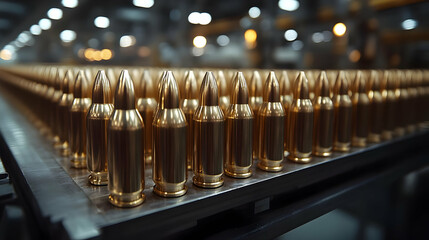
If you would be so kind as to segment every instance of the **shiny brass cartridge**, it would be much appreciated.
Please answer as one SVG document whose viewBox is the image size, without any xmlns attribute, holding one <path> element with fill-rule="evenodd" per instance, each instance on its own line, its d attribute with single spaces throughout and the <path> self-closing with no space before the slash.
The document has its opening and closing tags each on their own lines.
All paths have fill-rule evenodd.
<svg viewBox="0 0 429 240">
<path fill-rule="evenodd" d="M 60 70 L 58 70 L 55 75 L 55 76 L 54 80 L 53 78 L 54 92 L 51 99 L 51 105 L 50 103 L 51 109 L 51 120 L 52 126 L 51 126 L 54 137 L 54 146 L 58 149 L 61 145 L 59 134 L 61 130 L 60 122 L 57 118 L 58 115 L 59 117 L 58 110 L 58 103 L 62 95 L 61 84 L 62 78 L 61 80 L 60 73 L 60 71 L 62 76 L 63 74 L 64 73 Z"/>
<path fill-rule="evenodd" d="M 334 95 L 333 99 L 334 109 L 334 129 L 333 133 L 334 145 L 334 151 L 346 152 L 350 150 L 351 140 L 351 133 L 352 103 L 350 97 L 348 93 L 348 81 L 344 71 L 340 71 L 336 80 L 334 88 Z"/>
<path fill-rule="evenodd" d="M 194 156 L 193 173 L 194 171 L 193 183 L 197 186 L 205 188 L 214 188 L 222 186 L 224 181 L 223 176 L 224 168 L 224 145 L 225 135 L 224 125 L 225 119 L 222 111 L 219 105 L 219 98 L 217 84 L 214 76 L 212 72 L 207 72 L 203 80 L 200 92 L 200 106 L 197 108 L 193 117 L 194 123 Z"/>
<path fill-rule="evenodd" d="M 413 75 L 413 71 L 409 70 L 406 71 L 406 76 L 408 96 L 408 110 L 409 114 L 407 114 L 407 132 L 409 133 L 413 133 L 416 129 L 416 122 L 417 124 L 416 117 L 416 106 L 418 103 L 418 95 L 415 76 Z"/>
<path fill-rule="evenodd" d="M 262 170 L 272 172 L 277 172 L 283 169 L 284 146 L 283 148 L 284 140 L 284 109 L 280 101 L 280 90 L 279 84 L 274 72 L 271 70 L 264 85 L 263 98 L 263 102 L 258 112 L 259 120 L 259 156 L 258 167 Z"/>
<path fill-rule="evenodd" d="M 127 70 L 123 70 L 120 75 L 115 92 L 114 101 L 114 108 L 108 124 L 108 168 L 109 176 L 108 188 L 110 193 L 109 198 L 110 203 L 119 207 L 133 207 L 143 203 L 145 197 L 143 193 L 144 185 L 144 149 L 142 148 L 144 139 L 143 136 L 143 121 L 135 106 L 135 96 L 133 83 Z"/>
<path fill-rule="evenodd" d="M 177 84 L 172 72 L 168 71 L 164 76 L 165 80 L 161 88 L 157 114 L 155 116 L 152 124 L 153 128 L 153 180 L 155 184 L 153 191 L 158 195 L 164 197 L 178 197 L 184 195 L 188 189 L 185 184 L 187 179 L 186 149 L 186 127 L 187 125 L 185 116 L 179 106 L 179 92 Z"/>
<path fill-rule="evenodd" d="M 369 83 L 369 90 L 368 95 L 370 103 L 369 121 L 368 124 L 369 130 L 368 141 L 370 142 L 377 143 L 381 141 L 381 135 L 383 127 L 383 102 L 382 96 L 380 90 L 380 82 L 378 76 L 378 72 L 373 70 L 372 70 L 370 74 Z"/>
<path fill-rule="evenodd" d="M 285 118 L 284 116 L 285 121 L 284 134 L 284 154 L 286 157 L 288 151 L 287 147 L 288 135 L 289 137 L 288 130 L 288 125 L 289 115 L 288 117 L 289 110 L 293 100 L 290 81 L 288 75 L 286 71 L 282 71 L 282 75 L 281 75 L 279 83 L 280 87 L 280 99 L 282 104 L 284 108 Z"/>
<path fill-rule="evenodd" d="M 184 83 L 184 97 L 181 103 L 181 108 L 185 115 L 187 123 L 186 146 L 187 148 L 186 152 L 187 156 L 187 169 L 192 170 L 193 159 L 194 153 L 194 146 L 193 142 L 194 136 L 194 131 L 193 133 L 194 127 L 193 116 L 197 108 L 199 103 L 198 98 L 198 91 L 197 82 L 193 71 L 188 71 L 185 78 Z"/>
<path fill-rule="evenodd" d="M 72 167 L 77 168 L 87 168 L 86 155 L 86 117 L 89 109 L 91 105 L 90 86 L 89 82 L 84 72 L 80 71 L 77 75 L 74 85 L 73 91 L 74 99 L 70 108 L 70 146 L 72 157 L 71 161 Z"/>
<path fill-rule="evenodd" d="M 252 136 L 253 141 L 252 146 L 253 154 L 253 158 L 256 159 L 259 157 L 259 120 L 258 113 L 259 109 L 262 104 L 263 100 L 262 87 L 262 82 L 261 77 L 258 71 L 253 71 L 253 74 L 250 81 L 249 86 L 249 94 L 250 98 L 249 100 L 249 104 L 253 112 L 254 119 L 253 128 L 253 138 Z"/>
<path fill-rule="evenodd" d="M 230 105 L 230 92 L 228 91 L 228 87 L 226 79 L 222 70 L 219 70 L 218 73 L 217 80 L 219 95 L 219 105 L 225 116 L 227 111 L 227 110 Z"/>
<path fill-rule="evenodd" d="M 70 124 L 70 120 L 71 116 L 69 110 L 73 102 L 73 90 L 72 86 L 73 78 L 73 74 L 71 70 L 68 70 L 65 75 L 61 85 L 61 88 L 63 93 L 60 98 L 58 104 L 58 118 L 60 121 L 61 130 L 59 134 L 61 142 L 60 153 L 62 156 L 66 156 L 70 155 L 70 150 L 69 141 L 70 137 L 69 130 L 71 128 Z"/>
<path fill-rule="evenodd" d="M 107 128 L 110 117 L 113 111 L 113 108 L 110 83 L 104 71 L 100 70 L 97 74 L 95 80 L 92 92 L 92 104 L 87 115 L 87 158 L 88 170 L 90 173 L 89 178 L 89 182 L 94 185 L 105 185 L 108 183 L 107 162 Z"/>
<path fill-rule="evenodd" d="M 361 71 L 358 71 L 355 77 L 355 81 L 353 82 L 352 91 L 353 92 L 352 99 L 352 104 L 353 108 L 352 113 L 352 145 L 356 147 L 365 147 L 368 136 L 368 126 L 370 106 L 370 102 L 367 94 L 365 80 Z"/>
<path fill-rule="evenodd" d="M 248 104 L 249 102 L 249 95 L 246 81 L 242 72 L 238 72 L 233 81 L 232 98 L 232 103 L 227 111 L 226 120 L 226 130 L 225 165 L 225 174 L 231 177 L 238 178 L 246 178 L 252 175 L 251 167 L 253 162 L 252 153 L 252 147 L 253 113 Z"/>
<path fill-rule="evenodd" d="M 310 99 L 308 82 L 303 71 L 301 71 L 295 80 L 294 87 L 293 101 L 289 110 L 289 118 L 288 125 L 289 129 L 288 134 L 288 148 L 289 154 L 287 158 L 292 161 L 300 163 L 307 163 L 311 161 L 313 130 L 313 107 Z"/>
<path fill-rule="evenodd" d="M 315 97 L 313 101 L 314 120 L 313 129 L 313 154 L 317 156 L 321 156 L 326 157 L 332 155 L 333 141 L 333 130 L 334 110 L 334 106 L 332 101 L 330 97 L 330 85 L 325 71 L 322 71 L 319 76 L 315 86 Z"/>
<path fill-rule="evenodd" d="M 384 71 L 382 81 L 382 86 L 383 108 L 383 123 L 382 139 L 386 140 L 390 140 L 393 136 L 393 132 L 395 128 L 395 110 L 397 106 L 396 102 L 397 103 L 394 90 L 395 88 L 395 81 L 390 71 Z"/>
<path fill-rule="evenodd" d="M 143 146 L 145 154 L 145 163 L 149 165 L 152 161 L 152 142 L 153 144 L 152 135 L 153 137 L 152 130 L 152 125 L 154 114 L 156 110 L 157 106 L 157 102 L 155 98 L 156 93 L 154 88 L 152 79 L 148 71 L 146 69 L 143 73 L 142 78 L 137 87 L 139 95 L 137 101 L 137 108 L 143 120 L 145 128 L 144 131 L 144 146 Z"/>
<path fill-rule="evenodd" d="M 396 75 L 396 84 L 395 94 L 396 98 L 397 106 L 395 110 L 395 127 L 394 134 L 397 136 L 403 136 L 405 133 L 406 128 L 408 123 L 407 124 L 407 119 L 409 115 L 408 113 L 411 109 L 409 108 L 413 107 L 408 104 L 408 96 L 406 76 L 402 70 L 397 70 L 395 75 Z"/>
</svg>

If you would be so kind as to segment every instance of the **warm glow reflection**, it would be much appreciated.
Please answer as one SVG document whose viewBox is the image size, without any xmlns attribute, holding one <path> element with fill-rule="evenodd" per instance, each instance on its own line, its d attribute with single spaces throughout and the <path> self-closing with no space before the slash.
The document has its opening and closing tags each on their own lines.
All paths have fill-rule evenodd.
<svg viewBox="0 0 429 240">
<path fill-rule="evenodd" d="M 0 51 L 0 58 L 7 61 L 12 59 L 12 53 L 11 51 L 7 49 L 4 49 Z"/>
<path fill-rule="evenodd" d="M 340 37 L 344 35 L 347 29 L 345 24 L 343 23 L 337 23 L 333 28 L 333 34 L 334 32 L 335 36 Z"/>
<path fill-rule="evenodd" d="M 101 50 L 101 56 L 102 60 L 108 60 L 112 58 L 112 54 L 113 55 L 111 50 L 109 49 L 105 49 Z"/>
<path fill-rule="evenodd" d="M 193 40 L 193 45 L 197 48 L 203 48 L 205 47 L 207 43 L 207 39 L 203 36 L 196 36 Z"/>
<path fill-rule="evenodd" d="M 350 61 L 355 63 L 359 61 L 361 56 L 360 52 L 358 50 L 355 50 L 351 51 L 349 55 L 349 59 Z"/>
<path fill-rule="evenodd" d="M 112 50 L 109 49 L 97 50 L 90 48 L 89 48 L 84 51 L 84 57 L 89 61 L 94 61 L 109 60 L 113 57 L 113 53 Z"/>
<path fill-rule="evenodd" d="M 89 60 L 89 61 L 93 61 L 94 59 L 94 54 L 95 50 L 90 48 L 89 48 L 85 50 L 84 54 L 85 58 Z"/>
<path fill-rule="evenodd" d="M 257 34 L 255 30 L 251 29 L 250 29 L 246 30 L 246 31 L 244 35 L 246 42 L 255 42 L 257 38 Z"/>
</svg>

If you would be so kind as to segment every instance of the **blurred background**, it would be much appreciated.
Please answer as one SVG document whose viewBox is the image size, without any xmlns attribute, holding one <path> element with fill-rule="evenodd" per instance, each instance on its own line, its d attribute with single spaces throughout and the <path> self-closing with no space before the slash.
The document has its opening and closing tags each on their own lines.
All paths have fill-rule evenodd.
<svg viewBox="0 0 429 240">
<path fill-rule="evenodd" d="M 46 63 L 124 65 L 177 67 L 277 68 L 319 69 L 364 68 L 423 68 L 429 64 L 429 2 L 418 0 L 271 0 L 264 1 L 200 0 L 123 0 L 0 0 L 0 64 L 41 62 Z"/>
</svg>

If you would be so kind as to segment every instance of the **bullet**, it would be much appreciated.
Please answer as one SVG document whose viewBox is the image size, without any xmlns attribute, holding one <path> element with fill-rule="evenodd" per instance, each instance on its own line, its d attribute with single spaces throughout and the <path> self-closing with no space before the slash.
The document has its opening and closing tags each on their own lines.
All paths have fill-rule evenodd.
<svg viewBox="0 0 429 240">
<path fill-rule="evenodd" d="M 69 132 L 70 146 L 72 158 L 71 161 L 72 167 L 77 168 L 87 168 L 86 155 L 86 116 L 91 105 L 90 85 L 85 73 L 81 71 L 77 74 L 74 85 L 73 92 L 74 99 L 70 108 L 70 127 Z"/>
<path fill-rule="evenodd" d="M 259 155 L 258 153 L 259 149 L 259 119 L 258 115 L 259 109 L 262 104 L 263 100 L 262 91 L 262 82 L 261 77 L 258 71 L 253 71 L 253 74 L 250 81 L 249 86 L 249 94 L 250 98 L 249 100 L 249 104 L 253 112 L 254 119 L 253 128 L 253 141 L 252 145 L 253 153 L 253 159 L 257 159 Z"/>
<path fill-rule="evenodd" d="M 238 72 L 233 81 L 234 84 L 232 90 L 232 103 L 227 111 L 226 120 L 225 169 L 225 174 L 231 177 L 238 178 L 247 178 L 251 176 L 253 172 L 250 170 L 253 161 L 252 154 L 252 146 L 253 114 L 249 104 L 249 95 L 246 81 L 242 72 Z"/>
<path fill-rule="evenodd" d="M 153 148 L 154 152 L 153 159 L 153 180 L 155 184 L 153 190 L 155 194 L 164 197 L 178 197 L 184 195 L 187 190 L 186 184 L 187 176 L 186 151 L 186 119 L 184 114 L 180 108 L 179 99 L 179 92 L 177 84 L 172 72 L 168 70 L 164 76 L 165 80 L 161 88 L 157 114 L 155 116 L 152 124 L 153 130 Z"/>
<path fill-rule="evenodd" d="M 228 90 L 228 87 L 226 79 L 222 70 L 219 70 L 218 72 L 218 76 L 217 81 L 219 93 L 219 105 L 225 116 L 227 111 L 227 110 L 230 105 L 230 94 Z"/>
<path fill-rule="evenodd" d="M 287 150 L 288 152 L 287 146 L 287 142 L 289 134 L 288 133 L 288 123 L 289 117 L 288 115 L 290 106 L 291 106 L 293 99 L 291 90 L 290 81 L 288 75 L 286 71 L 282 71 L 282 72 L 279 83 L 280 87 L 280 99 L 284 108 L 285 118 L 284 116 L 285 121 L 284 134 L 284 155 L 287 155 Z"/>
<path fill-rule="evenodd" d="M 51 99 L 51 111 L 52 109 L 51 116 L 52 130 L 54 137 L 54 147 L 59 148 L 61 144 L 59 134 L 61 130 L 60 128 L 61 128 L 59 120 L 57 119 L 58 113 L 58 103 L 62 95 L 61 84 L 61 82 L 60 71 L 62 76 L 63 75 L 62 70 L 58 70 L 55 75 L 55 76 L 53 80 L 54 92 Z"/>
<path fill-rule="evenodd" d="M 381 141 L 381 135 L 383 127 L 383 99 L 380 90 L 380 82 L 378 76 L 378 72 L 373 70 L 372 70 L 370 74 L 369 80 L 368 95 L 370 103 L 369 112 L 369 119 L 368 126 L 369 130 L 368 141 L 370 142 L 377 143 Z"/>
<path fill-rule="evenodd" d="M 396 99 L 394 90 L 395 88 L 395 81 L 392 76 L 390 71 L 384 71 L 381 86 L 382 86 L 383 108 L 383 117 L 384 121 L 382 135 L 382 140 L 390 140 L 393 136 L 393 132 L 395 128 L 395 117 Z"/>
<path fill-rule="evenodd" d="M 110 82 L 108 80 L 104 70 L 100 70 L 97 74 L 95 80 L 92 92 L 92 103 L 87 115 L 87 153 L 87 158 L 88 170 L 90 173 L 89 178 L 89 182 L 94 185 L 107 185 L 108 181 L 107 162 L 107 128 L 110 117 L 113 111 Z"/>
<path fill-rule="evenodd" d="M 317 156 L 328 157 L 326 156 L 331 156 L 332 152 L 333 144 L 333 130 L 334 110 L 334 106 L 332 101 L 330 97 L 330 85 L 325 71 L 322 71 L 319 76 L 316 82 L 315 87 L 315 97 L 313 101 L 313 109 L 314 113 L 313 126 L 313 154 Z"/>
<path fill-rule="evenodd" d="M 289 110 L 289 115 L 288 128 L 289 126 L 288 145 L 289 154 L 287 157 L 289 160 L 300 163 L 307 163 L 311 161 L 313 134 L 313 108 L 309 94 L 309 84 L 304 72 L 302 70 L 298 75 L 294 85 L 294 97 Z"/>
<path fill-rule="evenodd" d="M 258 115 L 259 119 L 259 157 L 258 168 L 265 171 L 276 172 L 283 170 L 283 166 L 284 146 L 283 148 L 284 140 L 284 109 L 280 101 L 280 90 L 279 84 L 274 72 L 272 70 L 268 76 L 266 82 L 265 80 L 263 95 L 263 102 L 259 109 Z"/>
<path fill-rule="evenodd" d="M 397 136 L 403 136 L 405 133 L 405 129 L 407 125 L 407 119 L 408 113 L 411 107 L 408 103 L 408 95 L 405 75 L 402 70 L 397 70 L 395 76 L 396 76 L 396 80 L 395 85 L 396 86 L 395 93 L 397 107 L 395 110 L 395 127 L 394 134 Z"/>
<path fill-rule="evenodd" d="M 157 106 L 157 102 L 155 98 L 156 93 L 154 88 L 152 79 L 148 71 L 145 70 L 139 83 L 138 87 L 139 96 L 137 100 L 137 108 L 143 120 L 145 128 L 143 132 L 144 132 L 144 147 L 143 145 L 145 156 L 145 163 L 149 165 L 152 161 L 152 142 L 153 144 L 152 135 L 152 124 L 154 116 Z"/>
<path fill-rule="evenodd" d="M 352 145 L 356 147 L 365 147 L 369 132 L 368 127 L 370 108 L 370 103 L 369 98 L 367 92 L 365 81 L 362 71 L 358 71 L 355 77 L 352 88 L 353 95 L 352 96 Z"/>
<path fill-rule="evenodd" d="M 333 134 L 334 144 L 334 151 L 346 152 L 350 150 L 351 140 L 351 129 L 352 107 L 352 103 L 350 97 L 348 93 L 348 81 L 344 71 L 340 71 L 336 80 L 334 88 L 334 95 L 333 99 L 334 109 L 334 130 Z"/>
<path fill-rule="evenodd" d="M 416 129 L 417 118 L 416 117 L 416 106 L 418 103 L 418 95 L 415 76 L 414 78 L 412 70 L 408 70 L 406 71 L 406 75 L 408 98 L 408 110 L 409 114 L 407 114 L 407 132 L 409 133 L 413 133 Z"/>
<path fill-rule="evenodd" d="M 73 102 L 73 95 L 72 88 L 73 74 L 71 70 L 68 70 L 66 73 L 61 85 L 62 92 L 63 92 L 58 103 L 58 118 L 56 118 L 60 120 L 61 129 L 60 134 L 61 145 L 60 149 L 60 153 L 62 156 L 66 156 L 70 155 L 70 149 L 69 142 L 70 136 L 69 131 L 70 127 L 71 129 L 70 122 L 71 115 L 69 110 Z"/>
<path fill-rule="evenodd" d="M 109 202 L 114 205 L 120 207 L 133 207 L 139 205 L 144 202 L 145 197 L 143 193 L 144 185 L 144 149 L 140 146 L 143 146 L 143 121 L 136 108 L 134 88 L 133 83 L 127 70 L 123 70 L 120 75 L 115 92 L 114 101 L 114 108 L 108 124 L 108 163 L 109 181 L 108 185 L 109 193 Z"/>
<path fill-rule="evenodd" d="M 207 72 L 203 80 L 200 91 L 200 105 L 196 110 L 193 118 L 195 126 L 194 127 L 194 156 L 193 173 L 194 171 L 193 183 L 197 186 L 205 188 L 214 188 L 222 186 L 224 181 L 223 179 L 224 149 L 224 137 L 225 132 L 224 125 L 225 120 L 223 112 L 219 106 L 219 98 L 216 80 L 212 72 Z"/>
<path fill-rule="evenodd" d="M 423 106 L 427 107 L 429 106 L 425 106 L 425 95 L 426 93 L 424 83 L 423 72 L 420 70 L 416 70 L 414 73 L 416 83 L 417 95 L 417 101 L 418 103 L 423 105 Z M 419 129 L 424 129 L 425 127 L 425 117 L 426 111 L 422 111 L 419 107 L 417 111 L 416 109 L 416 120 L 418 128 Z"/>
<path fill-rule="evenodd" d="M 199 103 L 198 98 L 198 91 L 197 82 L 193 71 L 191 70 L 187 72 L 184 82 L 184 98 L 181 103 L 181 108 L 185 115 L 187 123 L 186 145 L 187 149 L 186 153 L 187 155 L 187 169 L 192 170 L 193 159 L 194 153 L 194 143 L 193 145 L 194 133 L 193 131 L 194 127 L 193 116 L 197 108 Z"/>
</svg>

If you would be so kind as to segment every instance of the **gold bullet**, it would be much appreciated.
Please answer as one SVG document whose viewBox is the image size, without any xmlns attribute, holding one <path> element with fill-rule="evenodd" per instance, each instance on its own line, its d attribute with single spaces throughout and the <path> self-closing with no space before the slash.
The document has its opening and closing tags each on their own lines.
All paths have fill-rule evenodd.
<svg viewBox="0 0 429 240">
<path fill-rule="evenodd" d="M 186 150 L 187 158 L 187 169 L 192 170 L 193 159 L 194 153 L 194 145 L 193 143 L 194 135 L 193 131 L 194 127 L 193 116 L 197 108 L 199 103 L 198 98 L 198 91 L 197 82 L 194 74 L 192 70 L 186 72 L 186 76 L 184 82 L 184 97 L 181 103 L 181 108 L 185 115 L 187 123 L 188 123 L 187 127 L 186 142 L 187 152 Z"/>
<path fill-rule="evenodd" d="M 367 92 L 365 81 L 362 71 L 358 71 L 355 77 L 352 88 L 353 95 L 352 96 L 352 104 L 353 108 L 352 113 L 352 145 L 356 147 L 365 147 L 369 132 L 368 127 L 369 118 L 370 104 L 369 98 Z"/>
<path fill-rule="evenodd" d="M 397 136 L 403 136 L 405 133 L 405 128 L 407 125 L 407 119 L 408 111 L 410 107 L 408 103 L 408 94 L 407 90 L 405 74 L 401 70 L 397 70 L 395 75 L 396 77 L 396 84 L 395 82 L 396 87 L 395 92 L 397 108 L 395 110 L 395 127 L 394 134 Z"/>
<path fill-rule="evenodd" d="M 409 114 L 407 114 L 407 132 L 410 133 L 414 132 L 416 129 L 416 104 L 418 104 L 418 95 L 415 76 L 413 76 L 413 71 L 411 70 L 407 70 L 406 73 L 406 78 L 408 89 L 407 87 L 408 97 L 408 110 Z"/>
<path fill-rule="evenodd" d="M 62 95 L 61 84 L 61 82 L 60 71 L 62 76 L 63 75 L 62 70 L 59 69 L 56 73 L 55 76 L 53 83 L 54 87 L 54 91 L 53 95 L 51 99 L 51 112 L 52 110 L 51 116 L 52 120 L 51 120 L 54 137 L 54 147 L 59 148 L 61 144 L 59 134 L 61 130 L 59 129 L 61 128 L 59 120 L 57 119 L 58 113 L 58 103 Z"/>
<path fill-rule="evenodd" d="M 137 87 L 139 95 L 137 101 L 137 108 L 143 120 L 145 128 L 144 131 L 144 146 L 143 146 L 145 154 L 145 163 L 149 165 L 152 161 L 152 142 L 153 144 L 152 135 L 153 137 L 152 130 L 152 124 L 154 116 L 157 106 L 157 102 L 154 95 L 156 94 L 153 84 L 152 78 L 147 70 L 145 70 L 140 81 Z"/>
<path fill-rule="evenodd" d="M 71 117 L 69 109 L 73 103 L 73 99 L 72 84 L 73 78 L 72 71 L 68 70 L 65 74 L 64 78 L 62 82 L 61 87 L 63 94 L 62 94 L 58 103 L 58 110 L 57 112 L 61 127 L 60 136 L 61 143 L 60 152 L 61 156 L 68 156 L 70 153 L 69 139 L 70 119 Z"/>
<path fill-rule="evenodd" d="M 94 185 L 105 185 L 108 183 L 107 162 L 107 128 L 110 117 L 113 111 L 110 82 L 108 80 L 104 70 L 100 70 L 97 74 L 95 80 L 92 92 L 92 103 L 87 115 L 87 158 L 88 170 L 90 173 L 89 178 L 89 182 Z"/>
<path fill-rule="evenodd" d="M 334 148 L 333 146 L 334 151 L 346 152 L 350 150 L 351 140 L 351 133 L 352 103 L 348 91 L 348 81 L 344 71 L 340 71 L 336 80 L 334 88 L 334 95 L 333 99 L 334 109 L 334 132 L 333 130 Z"/>
<path fill-rule="evenodd" d="M 396 99 L 394 90 L 395 88 L 395 81 L 390 71 L 384 71 L 381 86 L 382 86 L 383 108 L 383 123 L 382 139 L 386 140 L 390 140 L 393 136 L 393 132 L 395 128 L 395 117 Z"/>
<path fill-rule="evenodd" d="M 252 145 L 253 153 L 253 158 L 256 159 L 259 157 L 259 120 L 258 113 L 259 109 L 262 104 L 263 100 L 262 91 L 262 82 L 261 77 L 258 71 L 253 71 L 253 72 L 249 85 L 249 94 L 250 98 L 249 100 L 249 104 L 253 112 L 254 119 L 253 128 L 253 141 Z"/>
<path fill-rule="evenodd" d="M 424 84 L 424 80 L 423 71 L 421 70 L 415 70 L 414 74 L 416 83 L 417 95 L 417 102 L 423 105 L 425 105 L 425 96 L 426 92 Z M 417 111 L 416 109 L 416 122 L 419 130 L 420 129 L 424 129 L 425 127 L 425 115 L 427 111 L 422 111 L 419 107 Z"/>
<path fill-rule="evenodd" d="M 108 124 L 108 178 L 109 176 L 108 188 L 110 193 L 109 198 L 110 203 L 119 207 L 133 207 L 139 205 L 144 201 L 145 197 L 143 193 L 144 185 L 144 149 L 140 146 L 143 146 L 143 121 L 136 108 L 133 82 L 127 70 L 123 70 L 120 75 L 115 92 L 114 101 L 114 108 Z"/>
<path fill-rule="evenodd" d="M 309 84 L 304 72 L 302 70 L 295 81 L 294 86 L 293 102 L 290 107 L 288 116 L 289 118 L 288 125 L 289 129 L 288 134 L 288 148 L 289 154 L 287 158 L 292 161 L 300 163 L 307 163 L 311 161 L 313 130 L 313 108 L 309 93 Z"/>
<path fill-rule="evenodd" d="M 368 124 L 369 130 L 368 141 L 370 142 L 377 143 L 381 141 L 381 135 L 383 127 L 383 99 L 380 90 L 380 82 L 378 76 L 378 71 L 372 70 L 370 74 L 369 83 L 368 90 L 369 88 L 368 94 L 370 105 L 369 120 Z"/>
<path fill-rule="evenodd" d="M 186 184 L 187 176 L 186 151 L 186 118 L 179 105 L 179 92 L 177 84 L 172 72 L 168 70 L 164 76 L 166 83 L 162 85 L 157 114 L 155 116 L 152 124 L 153 128 L 153 180 L 155 184 L 153 191 L 158 195 L 164 197 L 178 197 L 184 195 L 187 190 Z"/>
<path fill-rule="evenodd" d="M 330 97 L 330 85 L 325 71 L 322 71 L 319 76 L 317 81 L 315 85 L 315 97 L 313 101 L 314 120 L 313 121 L 313 154 L 317 156 L 321 156 L 326 157 L 332 155 L 333 139 L 333 128 L 334 110 L 334 106 L 332 101 Z"/>
<path fill-rule="evenodd" d="M 251 176 L 253 172 L 250 170 L 253 161 L 252 154 L 252 145 L 253 115 L 249 105 L 249 95 L 246 81 L 242 72 L 238 72 L 233 81 L 232 98 L 232 103 L 227 111 L 226 120 L 226 135 L 225 160 L 225 174 L 231 177 L 238 178 L 247 178 Z"/>
<path fill-rule="evenodd" d="M 258 115 L 259 119 L 259 155 L 258 168 L 265 171 L 276 172 L 283 170 L 283 163 L 284 149 L 283 145 L 284 141 L 284 109 L 280 101 L 280 90 L 279 84 L 274 72 L 271 70 L 264 85 L 263 98 L 263 102 L 259 109 Z"/>
<path fill-rule="evenodd" d="M 87 168 L 86 155 L 86 116 L 91 105 L 90 89 L 89 82 L 84 72 L 80 71 L 77 75 L 74 85 L 73 92 L 74 99 L 70 108 L 70 131 L 69 135 L 70 139 L 70 146 L 72 157 L 71 161 L 72 167 L 77 168 Z"/>
<path fill-rule="evenodd" d="M 222 70 L 219 70 L 218 73 L 217 81 L 219 93 L 219 105 L 225 116 L 227 111 L 227 110 L 230 105 L 230 94 L 228 90 L 228 87 L 226 79 Z"/>
<path fill-rule="evenodd" d="M 200 105 L 196 110 L 193 118 L 195 126 L 194 129 L 194 156 L 193 173 L 194 171 L 193 183 L 197 186 L 205 188 L 214 188 L 222 186 L 224 181 L 223 179 L 224 149 L 224 137 L 225 132 L 224 125 L 225 119 L 222 111 L 219 105 L 219 98 L 216 80 L 212 72 L 207 72 L 202 83 L 200 93 Z"/>
<path fill-rule="evenodd" d="M 285 118 L 284 116 L 285 121 L 284 134 L 284 154 L 286 155 L 288 150 L 287 147 L 288 135 L 289 137 L 288 130 L 288 125 L 289 115 L 288 117 L 289 110 L 293 100 L 290 81 L 288 75 L 287 71 L 282 71 L 282 72 L 279 83 L 280 87 L 280 101 L 281 101 L 284 108 Z"/>
</svg>

